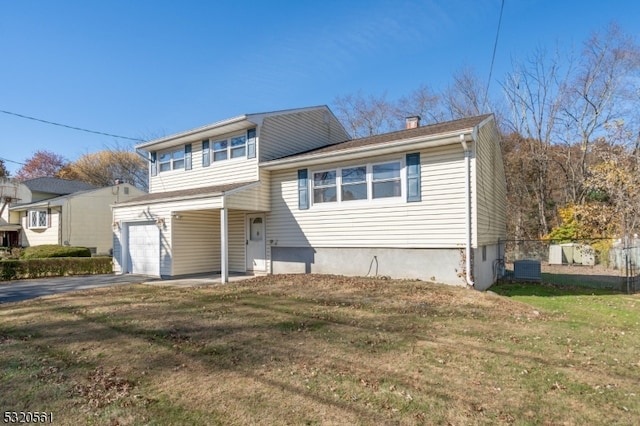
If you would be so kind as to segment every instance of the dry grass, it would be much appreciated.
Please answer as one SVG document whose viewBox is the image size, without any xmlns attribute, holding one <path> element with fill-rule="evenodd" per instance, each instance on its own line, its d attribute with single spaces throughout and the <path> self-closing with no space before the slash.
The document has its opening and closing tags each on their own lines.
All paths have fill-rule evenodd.
<svg viewBox="0 0 640 426">
<path fill-rule="evenodd" d="M 143 425 L 282 424 L 640 424 L 640 373 L 638 296 L 577 296 L 566 299 L 523 297 L 526 303 L 492 294 L 421 282 L 304 275 L 263 277 L 230 285 L 183 289 L 142 285 L 113 287 L 0 306 L 0 407 L 7 411 L 52 411 L 55 424 Z"/>
</svg>

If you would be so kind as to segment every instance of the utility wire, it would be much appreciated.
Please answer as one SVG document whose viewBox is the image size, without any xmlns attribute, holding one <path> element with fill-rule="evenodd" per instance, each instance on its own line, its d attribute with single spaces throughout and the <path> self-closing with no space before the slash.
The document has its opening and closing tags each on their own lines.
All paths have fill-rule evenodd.
<svg viewBox="0 0 640 426">
<path fill-rule="evenodd" d="M 86 129 L 49 121 L 37 118 L 3 110 L 0 110 L 0 113 L 2 113 L 44 123 L 79 131 L 101 135 L 108 136 L 120 139 L 123 139 L 140 142 L 144 142 L 143 139 L 127 137 L 103 132 Z"/>
<path fill-rule="evenodd" d="M 504 5 L 504 0 L 502 0 L 497 30 L 494 44 L 492 58 L 490 67 L 489 76 L 486 87 L 483 105 L 483 110 L 484 108 L 486 112 L 487 103 L 488 99 L 488 93 L 492 75 L 495 59 L 500 30 L 503 13 Z"/>
<path fill-rule="evenodd" d="M 0 157 L 0 161 L 1 160 L 4 162 L 8 162 L 17 164 L 25 166 L 24 165 L 26 164 L 17 161 L 11 160 L 6 158 Z"/>
</svg>

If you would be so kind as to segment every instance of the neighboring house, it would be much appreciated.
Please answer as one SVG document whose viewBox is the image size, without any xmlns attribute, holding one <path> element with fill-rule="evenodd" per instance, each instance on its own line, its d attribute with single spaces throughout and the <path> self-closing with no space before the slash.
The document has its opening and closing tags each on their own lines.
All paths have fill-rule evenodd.
<svg viewBox="0 0 640 426">
<path fill-rule="evenodd" d="M 19 181 L 12 178 L 1 177 L 0 180 L 0 247 L 14 247 L 19 245 L 21 228 L 17 215 L 10 215 L 10 207 L 20 202 L 31 200 L 32 196 L 30 189 Z"/>
<path fill-rule="evenodd" d="M 220 272 L 223 283 L 227 281 L 229 272 L 250 273 L 323 273 L 414 278 L 486 289 L 495 281 L 500 256 L 500 239 L 506 238 L 505 213 L 506 197 L 505 180 L 494 115 L 486 115 L 421 127 L 417 119 L 407 130 L 352 140 L 326 105 L 269 113 L 244 115 L 138 145 L 137 150 L 149 153 L 150 194 L 114 206 L 114 270 L 119 273 L 138 273 L 159 276 L 176 276 L 195 273 Z"/>
<path fill-rule="evenodd" d="M 18 244 L 24 247 L 46 244 L 51 244 L 88 247 L 95 254 L 109 254 L 112 250 L 112 229 L 113 225 L 111 205 L 141 196 L 146 193 L 128 184 L 120 184 L 109 187 L 98 188 L 82 182 L 46 177 L 24 181 L 23 185 L 29 188 L 32 199 L 20 202 L 10 207 L 11 223 L 19 225 L 21 232 Z"/>
</svg>

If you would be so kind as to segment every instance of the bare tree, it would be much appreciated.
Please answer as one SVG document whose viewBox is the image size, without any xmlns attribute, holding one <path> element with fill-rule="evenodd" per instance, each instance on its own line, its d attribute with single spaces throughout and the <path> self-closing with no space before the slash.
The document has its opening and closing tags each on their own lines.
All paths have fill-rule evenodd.
<svg viewBox="0 0 640 426">
<path fill-rule="evenodd" d="M 483 84 L 473 68 L 465 67 L 458 72 L 452 75 L 453 83 L 446 88 L 442 95 L 444 106 L 449 119 L 455 119 L 479 115 L 484 111 L 483 104 L 484 94 L 485 90 Z"/>
<path fill-rule="evenodd" d="M 572 182 L 575 193 L 575 201 L 582 201 L 584 196 L 583 183 L 588 165 L 588 157 L 591 145 L 597 137 L 602 135 L 607 124 L 618 118 L 622 118 L 632 105 L 630 101 L 638 88 L 638 77 L 640 77 L 639 48 L 628 35 L 624 34 L 616 24 L 610 24 L 602 34 L 594 33 L 585 43 L 576 73 L 565 89 L 565 101 L 562 106 L 560 118 L 567 131 L 568 143 L 579 143 L 581 153 L 576 164 L 576 180 Z"/>
<path fill-rule="evenodd" d="M 527 150 L 532 164 L 531 188 L 538 210 L 538 218 L 541 232 L 546 235 L 550 230 L 549 221 L 554 212 L 549 211 L 551 191 L 549 175 L 551 164 L 550 148 L 558 131 L 558 118 L 563 106 L 565 86 L 569 75 L 568 71 L 562 71 L 558 54 L 550 58 L 545 50 L 538 50 L 526 62 L 514 63 L 514 70 L 506 76 L 502 86 L 509 105 L 510 117 L 505 120 L 512 132 L 521 135 L 528 144 Z"/>
<path fill-rule="evenodd" d="M 423 119 L 425 124 L 429 124 L 438 123 L 446 120 L 444 112 L 442 108 L 442 97 L 428 86 L 422 85 L 407 96 L 401 97 L 398 102 L 396 108 L 396 120 L 401 124 L 406 117 L 418 115 Z"/>
<path fill-rule="evenodd" d="M 339 119 L 354 138 L 370 136 L 399 129 L 394 112 L 396 108 L 392 103 L 386 100 L 386 93 L 379 97 L 371 95 L 368 97 L 363 96 L 361 92 L 340 97 L 338 97 L 333 101 L 337 115 Z"/>
</svg>

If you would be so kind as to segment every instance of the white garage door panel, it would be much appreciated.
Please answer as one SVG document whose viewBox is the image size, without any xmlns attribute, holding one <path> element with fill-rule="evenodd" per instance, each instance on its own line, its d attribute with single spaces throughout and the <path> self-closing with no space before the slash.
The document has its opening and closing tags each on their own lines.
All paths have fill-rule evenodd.
<svg viewBox="0 0 640 426">
<path fill-rule="evenodd" d="M 160 259 L 159 246 L 160 240 L 158 227 L 154 224 L 142 224 L 138 225 L 130 225 L 128 235 L 129 259 L 129 273 L 149 275 L 159 276 L 159 257 Z"/>
</svg>

